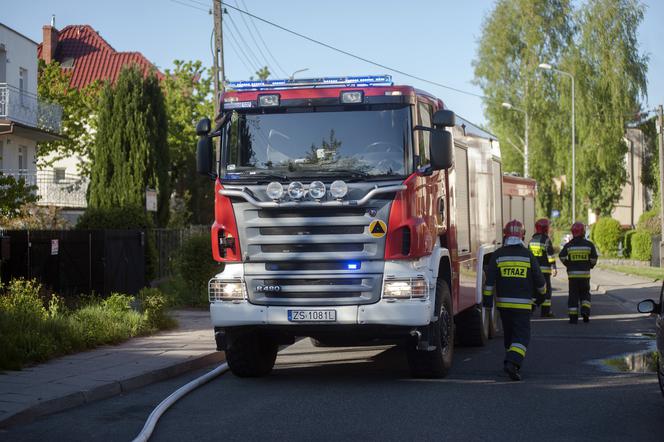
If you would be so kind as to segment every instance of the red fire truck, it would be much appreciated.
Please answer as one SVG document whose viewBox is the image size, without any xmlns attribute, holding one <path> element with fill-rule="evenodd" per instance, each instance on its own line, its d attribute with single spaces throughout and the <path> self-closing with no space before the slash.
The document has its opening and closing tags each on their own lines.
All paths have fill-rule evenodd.
<svg viewBox="0 0 664 442">
<path fill-rule="evenodd" d="M 225 264 L 222 271 L 209 281 L 210 310 L 218 348 L 224 351 L 231 370 L 238 376 L 268 375 L 274 365 L 278 346 L 293 343 L 297 337 L 310 337 L 316 342 L 329 345 L 363 345 L 378 340 L 404 343 L 413 377 L 444 377 L 451 366 L 455 341 L 468 345 L 483 345 L 496 329 L 495 314 L 481 308 L 483 269 L 502 240 L 503 200 L 499 143 L 493 135 L 458 117 L 439 98 L 412 87 L 394 85 L 389 75 L 291 80 L 232 82 L 221 100 L 221 111 L 214 128 L 207 118 L 198 123 L 197 170 L 215 179 L 215 220 L 211 230 L 213 259 Z M 534 182 L 511 182 L 509 201 L 534 197 Z M 213 137 L 221 136 L 219 151 L 213 149 Z"/>
</svg>

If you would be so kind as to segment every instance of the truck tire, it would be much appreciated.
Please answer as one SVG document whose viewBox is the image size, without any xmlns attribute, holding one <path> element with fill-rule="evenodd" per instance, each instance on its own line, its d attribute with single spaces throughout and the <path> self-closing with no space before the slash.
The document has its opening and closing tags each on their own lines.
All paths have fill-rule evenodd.
<svg viewBox="0 0 664 442">
<path fill-rule="evenodd" d="M 500 330 L 501 321 L 500 320 L 499 312 L 494 303 L 493 307 L 492 307 L 490 316 L 489 333 L 489 338 L 492 339 L 497 336 Z"/>
<path fill-rule="evenodd" d="M 259 333 L 250 333 L 252 332 L 236 336 L 232 341 L 230 345 L 225 352 L 226 360 L 232 373 L 239 377 L 260 377 L 269 374 L 274 366 L 278 349 L 278 344 L 270 338 Z"/>
<path fill-rule="evenodd" d="M 457 321 L 457 333 L 460 345 L 469 346 L 484 346 L 488 341 L 490 335 L 491 317 L 491 310 L 486 310 L 480 305 L 471 308 L 459 315 Z"/>
<path fill-rule="evenodd" d="M 435 349 L 431 351 L 418 350 L 415 345 L 410 344 L 407 350 L 407 354 L 411 375 L 416 378 L 442 378 L 447 375 L 452 365 L 454 346 L 454 335 L 455 331 L 453 316 L 452 302 L 448 285 L 442 278 L 438 278 L 436 288 L 436 305 L 438 309 L 438 318 L 435 323 L 430 324 L 432 341 L 429 345 L 435 345 Z"/>
</svg>

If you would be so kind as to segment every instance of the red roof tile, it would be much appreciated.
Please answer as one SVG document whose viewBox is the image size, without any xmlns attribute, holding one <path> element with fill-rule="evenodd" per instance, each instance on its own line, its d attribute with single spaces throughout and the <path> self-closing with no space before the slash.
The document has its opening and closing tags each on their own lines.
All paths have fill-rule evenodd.
<svg viewBox="0 0 664 442">
<path fill-rule="evenodd" d="M 61 63 L 69 60 L 73 60 L 73 68 L 70 85 L 76 88 L 82 88 L 96 80 L 108 80 L 114 83 L 123 67 L 132 64 L 137 64 L 145 74 L 156 67 L 139 52 L 118 52 L 89 25 L 69 25 L 59 31 L 57 47 L 55 53 L 54 59 Z M 41 59 L 42 43 L 38 47 L 38 55 Z M 156 74 L 161 81 L 163 74 L 156 69 Z"/>
</svg>

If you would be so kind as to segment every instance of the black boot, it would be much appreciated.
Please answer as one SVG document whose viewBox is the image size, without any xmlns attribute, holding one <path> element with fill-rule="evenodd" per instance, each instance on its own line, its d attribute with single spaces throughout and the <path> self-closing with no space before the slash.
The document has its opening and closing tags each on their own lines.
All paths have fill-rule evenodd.
<svg viewBox="0 0 664 442">
<path fill-rule="evenodd" d="M 589 314 L 585 313 L 581 316 L 583 317 L 583 321 L 584 323 L 588 323 L 589 321 Z"/>
<path fill-rule="evenodd" d="M 551 312 L 551 307 L 549 306 L 542 306 L 541 309 L 541 317 L 544 318 L 552 318 L 556 316 Z"/>
<path fill-rule="evenodd" d="M 511 380 L 515 381 L 519 381 L 521 380 L 521 376 L 519 372 L 519 367 L 515 364 L 511 362 L 507 361 L 505 361 L 504 366 L 504 370 L 510 378 Z"/>
</svg>

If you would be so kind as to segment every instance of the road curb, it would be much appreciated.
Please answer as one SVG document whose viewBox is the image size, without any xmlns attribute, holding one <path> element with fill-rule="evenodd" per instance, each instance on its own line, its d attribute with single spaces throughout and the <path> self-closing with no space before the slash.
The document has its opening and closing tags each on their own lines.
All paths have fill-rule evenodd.
<svg viewBox="0 0 664 442">
<path fill-rule="evenodd" d="M 225 356 L 223 352 L 216 351 L 189 360 L 143 373 L 129 378 L 109 382 L 91 389 L 74 392 L 61 397 L 39 402 L 21 411 L 0 420 L 0 428 L 5 428 L 18 424 L 26 424 L 39 417 L 59 412 L 92 402 L 109 398 L 127 392 L 198 369 L 217 363 L 225 361 Z"/>
</svg>

